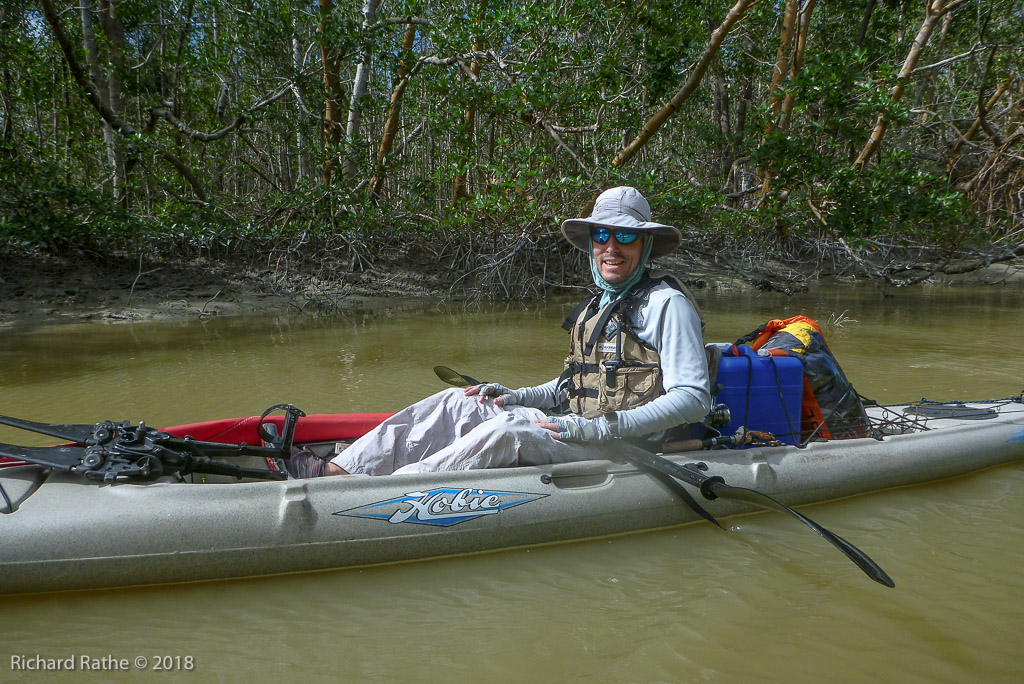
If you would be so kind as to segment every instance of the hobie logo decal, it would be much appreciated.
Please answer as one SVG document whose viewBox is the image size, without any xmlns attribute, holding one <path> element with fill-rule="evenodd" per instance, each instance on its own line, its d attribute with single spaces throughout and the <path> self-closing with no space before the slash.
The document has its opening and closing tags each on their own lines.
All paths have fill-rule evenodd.
<svg viewBox="0 0 1024 684">
<path fill-rule="evenodd" d="M 432 490 L 412 492 L 399 497 L 333 513 L 334 515 L 377 519 L 397 524 L 405 522 L 441 526 L 449 526 L 484 516 L 496 514 L 506 509 L 531 502 L 548 496 L 543 494 L 467 489 L 437 488 Z"/>
<path fill-rule="evenodd" d="M 1015 432 L 1013 437 L 1012 437 L 1007 441 L 1011 442 L 1024 442 L 1024 429 L 1020 429 Z"/>
</svg>

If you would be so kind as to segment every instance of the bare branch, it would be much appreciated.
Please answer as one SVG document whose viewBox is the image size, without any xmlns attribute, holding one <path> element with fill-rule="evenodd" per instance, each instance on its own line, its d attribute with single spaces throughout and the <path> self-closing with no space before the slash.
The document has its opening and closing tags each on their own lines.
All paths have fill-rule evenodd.
<svg viewBox="0 0 1024 684">
<path fill-rule="evenodd" d="M 890 101 L 893 105 L 901 99 L 908 81 L 914 72 L 923 50 L 939 20 L 964 4 L 968 0 L 927 0 L 926 16 L 915 38 L 897 78 L 896 84 L 890 91 Z M 875 125 L 866 143 L 854 163 L 855 168 L 862 169 L 876 152 L 890 123 L 883 112 L 877 116 Z"/>
<path fill-rule="evenodd" d="M 985 51 L 989 46 L 979 44 L 975 44 L 969 51 L 945 59 L 928 65 L 915 68 L 911 75 L 916 77 L 930 71 L 942 68 L 949 65 L 963 60 L 969 58 L 975 54 Z"/>
<path fill-rule="evenodd" d="M 738 0 L 719 27 L 713 32 L 707 46 L 684 85 L 668 103 L 645 123 L 639 135 L 628 145 L 615 155 L 613 162 L 618 167 L 624 167 L 658 130 L 681 106 L 697 88 L 708 66 L 731 29 L 745 14 L 751 8 L 761 0 Z"/>
</svg>

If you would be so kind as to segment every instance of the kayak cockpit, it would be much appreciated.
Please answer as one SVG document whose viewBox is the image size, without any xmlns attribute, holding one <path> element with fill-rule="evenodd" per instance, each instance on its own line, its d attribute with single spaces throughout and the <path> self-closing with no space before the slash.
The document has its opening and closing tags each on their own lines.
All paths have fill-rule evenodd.
<svg viewBox="0 0 1024 684">
<path fill-rule="evenodd" d="M 0 422 L 60 437 L 74 437 L 75 443 L 58 447 L 20 447 L 0 444 L 0 511 L 12 511 L 45 482 L 51 470 L 66 471 L 94 481 L 148 483 L 157 482 L 199 484 L 291 479 L 285 463 L 297 450 L 306 450 L 327 461 L 391 414 L 305 414 L 292 407 L 277 406 L 286 414 L 215 420 L 155 430 L 139 424 L 105 422 L 92 426 L 40 424 L 0 417 Z M 885 405 L 865 401 L 866 429 L 850 439 L 830 440 L 811 432 L 795 443 L 782 442 L 772 433 L 741 426 L 732 436 L 712 430 L 708 434 L 719 436 L 662 445 L 661 453 L 721 453 L 725 450 L 776 449 L 805 450 L 810 444 L 854 442 L 976 424 L 1018 413 L 1024 423 L 1024 405 L 1020 396 L 995 400 L 942 402 L 923 400 L 911 404 Z"/>
</svg>

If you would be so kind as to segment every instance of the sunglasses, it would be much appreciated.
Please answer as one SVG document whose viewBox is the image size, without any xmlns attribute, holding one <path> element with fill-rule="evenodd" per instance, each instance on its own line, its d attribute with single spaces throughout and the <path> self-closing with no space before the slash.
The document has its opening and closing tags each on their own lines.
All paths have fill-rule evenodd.
<svg viewBox="0 0 1024 684">
<path fill-rule="evenodd" d="M 596 227 L 591 229 L 590 235 L 593 242 L 603 245 L 608 242 L 613 235 L 619 244 L 626 245 L 635 241 L 639 236 L 639 231 L 635 230 L 625 229 L 612 230 L 607 228 Z"/>
</svg>

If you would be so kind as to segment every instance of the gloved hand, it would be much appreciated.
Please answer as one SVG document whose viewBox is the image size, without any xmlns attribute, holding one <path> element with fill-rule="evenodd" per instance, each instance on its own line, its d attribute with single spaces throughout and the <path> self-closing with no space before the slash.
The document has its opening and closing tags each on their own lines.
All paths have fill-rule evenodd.
<svg viewBox="0 0 1024 684">
<path fill-rule="evenodd" d="M 588 419 L 574 415 L 549 417 L 548 422 L 558 425 L 558 438 L 564 441 L 573 442 L 601 442 L 610 440 L 615 437 L 606 418 L 602 416 L 592 419 Z"/>
<path fill-rule="evenodd" d="M 478 386 L 480 397 L 494 397 L 496 406 L 505 406 L 519 404 L 520 402 L 517 391 L 508 388 L 498 383 L 485 383 Z"/>
</svg>

